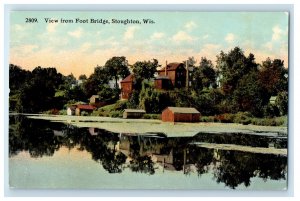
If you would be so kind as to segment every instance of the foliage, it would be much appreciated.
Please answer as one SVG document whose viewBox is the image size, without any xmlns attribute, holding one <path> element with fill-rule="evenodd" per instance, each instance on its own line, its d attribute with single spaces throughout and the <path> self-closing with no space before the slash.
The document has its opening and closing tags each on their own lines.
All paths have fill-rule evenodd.
<svg viewBox="0 0 300 201">
<path fill-rule="evenodd" d="M 98 109 L 93 111 L 92 116 L 96 116 L 113 117 L 121 117 L 123 116 L 123 112 L 126 108 L 127 110 L 127 101 L 117 101 L 116 103 L 104 106 L 105 107 L 98 108 Z"/>
<path fill-rule="evenodd" d="M 140 83 L 144 80 L 146 79 L 148 80 L 154 77 L 154 73 L 155 73 L 158 66 L 158 61 L 155 59 L 152 60 L 154 61 L 137 61 L 137 62 L 133 64 L 132 69 L 133 67 L 133 73 L 136 80 L 136 82 Z"/>
<path fill-rule="evenodd" d="M 241 48 L 237 47 L 236 47 L 232 50 L 228 52 L 230 53 L 224 53 L 222 50 L 221 52 L 217 57 L 217 64 L 216 66 L 219 71 L 220 75 L 220 82 L 222 90 L 227 94 L 232 94 L 233 92 L 236 88 L 238 81 L 245 75 L 254 70 L 257 70 L 257 66 L 258 66 L 255 62 L 255 60 L 254 55 L 250 53 L 248 57 L 245 56 Z"/>
<path fill-rule="evenodd" d="M 111 58 L 106 62 L 104 67 L 105 67 L 109 75 L 115 80 L 115 85 L 117 89 L 118 84 L 117 83 L 118 79 L 120 78 L 124 79 L 126 77 L 130 74 L 129 70 L 127 66 L 128 66 L 128 62 L 124 56 L 120 56 L 122 57 L 113 57 Z"/>
<path fill-rule="evenodd" d="M 100 66 L 96 66 L 98 67 L 95 67 L 94 71 L 83 85 L 87 97 L 91 97 L 93 95 L 98 94 L 98 93 L 102 88 L 105 85 L 107 85 L 110 79 L 111 78 L 109 74 L 108 69 Z"/>
<path fill-rule="evenodd" d="M 250 124 L 264 126 L 287 126 L 287 116 L 276 117 L 260 118 L 254 117 L 248 112 L 239 112 L 235 114 L 227 113 L 222 114 L 213 116 L 201 116 L 200 118 L 200 122 L 213 122 L 232 123 L 243 124 L 245 125 Z"/>
<path fill-rule="evenodd" d="M 145 119 L 161 119 L 161 115 L 159 114 L 144 114 L 143 117 Z"/>
<path fill-rule="evenodd" d="M 147 112 L 145 113 L 155 113 L 155 114 L 163 112 L 161 111 L 170 105 L 171 100 L 169 95 L 168 92 L 161 91 L 155 90 L 155 89 L 151 87 L 147 87 L 146 89 L 144 86 L 140 93 L 139 100 L 139 108 L 143 109 Z"/>
<path fill-rule="evenodd" d="M 235 111 L 234 112 L 240 111 L 245 112 L 250 112 L 255 115 L 257 116 L 261 116 L 263 115 L 261 111 L 262 111 L 263 106 L 269 101 L 269 97 L 264 95 L 265 94 L 261 86 L 258 81 L 258 72 L 253 70 L 247 74 L 244 75 L 238 82 L 235 90 L 233 93 L 233 106 L 235 107 Z"/>
<path fill-rule="evenodd" d="M 112 89 L 106 85 L 104 85 L 98 93 L 99 97 L 99 101 L 100 100 L 103 102 L 111 103 L 116 101 L 119 100 L 120 89 L 116 88 L 117 89 Z"/>
<path fill-rule="evenodd" d="M 266 93 L 270 96 L 275 96 L 280 92 L 289 90 L 288 89 L 288 79 L 287 75 L 288 73 L 287 69 L 284 68 L 284 61 L 283 61 L 279 59 L 274 59 L 273 61 L 269 58 L 267 58 L 265 62 L 264 60 L 261 67 L 259 79 L 260 85 L 264 88 Z"/>
<path fill-rule="evenodd" d="M 194 69 L 193 75 L 192 88 L 195 90 L 201 91 L 203 88 L 207 88 L 211 86 L 216 87 L 216 73 L 213 66 L 212 62 L 204 57 L 202 57 L 200 62 L 200 66 L 195 68 Z"/>
<path fill-rule="evenodd" d="M 281 115 L 287 115 L 288 113 L 288 92 L 286 91 L 281 91 L 283 92 L 279 92 L 275 101 L 276 106 L 279 108 L 280 114 Z"/>
<path fill-rule="evenodd" d="M 140 107 L 139 106 L 139 98 L 140 94 L 139 96 L 139 91 L 134 89 L 132 92 L 131 96 L 129 98 L 127 105 L 128 108 L 132 108 L 132 109 Z"/>
</svg>

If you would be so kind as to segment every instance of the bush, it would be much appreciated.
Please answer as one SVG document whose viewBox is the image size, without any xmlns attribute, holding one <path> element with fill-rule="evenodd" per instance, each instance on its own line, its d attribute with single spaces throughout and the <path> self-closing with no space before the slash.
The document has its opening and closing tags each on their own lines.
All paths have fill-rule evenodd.
<svg viewBox="0 0 300 201">
<path fill-rule="evenodd" d="M 89 116 L 91 114 L 87 113 L 89 112 L 83 111 L 81 112 L 81 116 Z"/>
<path fill-rule="evenodd" d="M 240 123 L 246 125 L 250 124 L 251 122 L 251 118 L 254 117 L 250 114 L 252 113 L 246 112 L 239 112 L 235 114 L 234 117 L 233 122 L 236 123 Z"/>
<path fill-rule="evenodd" d="M 122 117 L 123 116 L 123 112 L 121 111 L 112 111 L 109 113 L 109 117 L 117 118 L 118 117 Z"/>
<path fill-rule="evenodd" d="M 264 117 L 275 117 L 280 115 L 280 112 L 277 106 L 272 104 L 269 104 L 263 107 L 263 113 Z"/>
<path fill-rule="evenodd" d="M 216 116 L 201 116 L 200 118 L 200 122 L 220 122 Z"/>
<path fill-rule="evenodd" d="M 59 115 L 67 115 L 67 110 L 60 110 L 59 113 Z"/>
<path fill-rule="evenodd" d="M 161 119 L 161 115 L 159 114 L 144 114 L 143 117 L 143 119 Z"/>
<path fill-rule="evenodd" d="M 225 114 L 217 115 L 217 117 L 216 117 L 220 122 L 225 123 L 233 123 L 234 121 L 235 116 L 234 114 L 226 113 Z"/>
<path fill-rule="evenodd" d="M 287 126 L 287 117 L 285 116 L 281 116 L 283 117 L 269 118 L 253 118 L 252 117 L 251 122 L 253 125 L 268 126 Z"/>
</svg>

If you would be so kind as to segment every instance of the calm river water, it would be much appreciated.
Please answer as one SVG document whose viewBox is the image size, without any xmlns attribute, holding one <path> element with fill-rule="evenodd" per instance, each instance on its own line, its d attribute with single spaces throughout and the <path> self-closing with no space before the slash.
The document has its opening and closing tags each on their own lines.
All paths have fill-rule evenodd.
<svg viewBox="0 0 300 201">
<path fill-rule="evenodd" d="M 255 147 L 264 147 L 287 148 L 287 138 L 264 137 L 259 135 L 236 134 L 216 134 L 200 133 L 192 137 L 177 137 L 169 138 L 161 133 L 150 133 L 146 135 L 135 133 L 113 133 L 95 128 L 81 128 L 61 123 L 55 123 L 43 120 L 34 120 L 21 116 L 10 116 L 9 139 L 9 182 L 11 187 L 18 188 L 56 188 L 71 189 L 75 188 L 86 189 L 245 189 L 268 190 L 283 190 L 287 188 L 287 159 L 286 155 L 266 154 L 261 154 L 239 151 L 232 151 L 199 147 L 197 143 L 231 144 Z"/>
</svg>

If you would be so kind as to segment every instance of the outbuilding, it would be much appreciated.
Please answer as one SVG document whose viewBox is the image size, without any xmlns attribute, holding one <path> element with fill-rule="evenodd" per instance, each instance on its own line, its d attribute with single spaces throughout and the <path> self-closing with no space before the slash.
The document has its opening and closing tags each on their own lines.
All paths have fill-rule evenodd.
<svg viewBox="0 0 300 201">
<path fill-rule="evenodd" d="M 76 107 L 75 114 L 78 116 L 80 116 L 83 111 L 90 114 L 90 113 L 94 112 L 93 111 L 96 107 L 91 105 L 87 105 L 88 104 L 84 105 L 77 105 Z"/>
<path fill-rule="evenodd" d="M 133 109 L 125 109 L 123 113 L 123 118 L 140 118 L 146 113 L 145 110 Z"/>
<path fill-rule="evenodd" d="M 168 107 L 162 111 L 162 121 L 167 122 L 199 122 L 201 114 L 200 113 L 197 109 L 193 108 L 183 107 Z"/>
</svg>

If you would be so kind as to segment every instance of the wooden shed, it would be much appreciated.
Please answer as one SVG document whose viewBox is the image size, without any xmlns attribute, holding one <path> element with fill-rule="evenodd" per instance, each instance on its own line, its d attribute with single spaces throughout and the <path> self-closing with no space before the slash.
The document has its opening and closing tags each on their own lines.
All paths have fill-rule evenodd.
<svg viewBox="0 0 300 201">
<path fill-rule="evenodd" d="M 201 114 L 200 113 L 197 109 L 193 108 L 181 107 L 168 107 L 162 111 L 162 121 L 167 122 L 199 122 Z"/>
<path fill-rule="evenodd" d="M 123 118 L 140 118 L 146 113 L 145 110 L 133 109 L 125 109 L 123 113 Z"/>
</svg>

